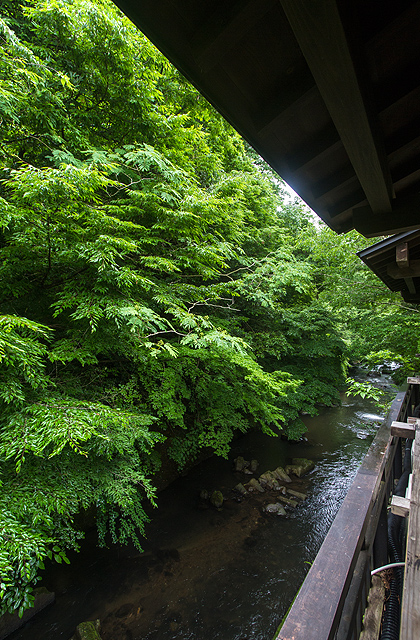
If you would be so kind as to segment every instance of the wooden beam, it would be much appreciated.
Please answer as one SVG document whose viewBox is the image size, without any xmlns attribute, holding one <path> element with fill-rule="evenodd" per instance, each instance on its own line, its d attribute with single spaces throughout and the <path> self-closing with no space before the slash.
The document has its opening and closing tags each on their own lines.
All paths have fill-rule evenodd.
<svg viewBox="0 0 420 640">
<path fill-rule="evenodd" d="M 400 640 L 412 640 L 415 638 L 420 638 L 420 600 L 419 596 L 420 590 L 420 432 L 418 431 L 416 435 L 414 451 L 412 457 L 412 488 L 411 493 L 407 540 L 406 561 L 402 602 Z"/>
<path fill-rule="evenodd" d="M 354 228 L 366 237 L 373 237 L 381 235 L 389 235 L 402 232 L 420 229 L 420 194 L 418 194 L 402 199 L 398 199 L 393 202 L 393 209 L 391 213 L 385 213 L 377 216 L 370 206 L 364 206 L 353 208 L 353 220 Z"/>
<path fill-rule="evenodd" d="M 420 377 L 407 377 L 407 384 L 420 384 Z"/>
<path fill-rule="evenodd" d="M 387 274 L 394 279 L 400 279 L 411 278 L 420 276 L 420 260 L 412 260 L 409 267 L 401 267 L 397 264 L 391 264 L 387 265 Z"/>
<path fill-rule="evenodd" d="M 409 293 L 413 295 L 417 293 L 416 290 L 416 288 L 413 280 L 412 277 L 407 277 L 405 278 L 404 279 L 405 283 L 408 289 Z"/>
<path fill-rule="evenodd" d="M 402 422 L 394 421 L 391 425 L 391 435 L 399 437 L 408 438 L 412 439 L 415 437 L 416 429 L 416 424 L 409 424 Z"/>
<path fill-rule="evenodd" d="M 392 185 L 384 151 L 380 150 L 360 88 L 358 78 L 339 13 L 336 0 L 280 0 L 287 17 L 316 82 L 320 92 L 333 120 L 371 208 L 374 213 L 382 214 L 391 211 Z"/>
<path fill-rule="evenodd" d="M 404 242 L 397 245 L 396 250 L 396 262 L 399 269 L 407 268 L 410 266 L 409 261 L 409 253 L 408 242 Z"/>
<path fill-rule="evenodd" d="M 396 515 L 403 517 L 407 517 L 410 512 L 410 501 L 408 498 L 397 496 L 393 496 L 391 502 L 391 512 Z"/>
</svg>

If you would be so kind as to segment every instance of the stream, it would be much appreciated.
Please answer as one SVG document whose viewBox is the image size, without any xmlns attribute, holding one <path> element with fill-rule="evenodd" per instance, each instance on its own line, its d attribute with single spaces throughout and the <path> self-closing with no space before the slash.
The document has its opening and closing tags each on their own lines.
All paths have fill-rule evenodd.
<svg viewBox="0 0 420 640">
<path fill-rule="evenodd" d="M 71 565 L 50 565 L 41 584 L 56 593 L 56 602 L 36 616 L 17 632 L 9 636 L 10 640 L 69 640 L 79 622 L 100 618 L 103 640 L 261 640 L 271 640 L 308 570 L 332 522 L 383 417 L 377 414 L 373 401 L 343 396 L 342 406 L 325 409 L 316 417 L 303 416 L 308 431 L 301 442 L 289 442 L 253 431 L 234 442 L 228 461 L 214 457 L 202 462 L 159 494 L 159 508 L 153 512 L 141 554 L 132 547 L 98 548 L 94 531 L 88 532 L 80 553 L 70 553 Z M 300 479 L 293 478 L 292 488 L 308 495 L 307 499 L 283 516 L 271 516 L 263 513 L 263 506 L 277 499 L 272 493 L 250 495 L 239 501 L 231 491 L 234 486 L 251 478 L 233 470 L 233 461 L 238 455 L 259 461 L 257 475 L 290 463 L 292 457 L 304 457 L 315 461 L 315 470 Z M 198 499 L 201 489 L 221 490 L 226 499 L 220 511 Z M 378 376 L 372 382 L 390 390 L 390 378 Z"/>
</svg>

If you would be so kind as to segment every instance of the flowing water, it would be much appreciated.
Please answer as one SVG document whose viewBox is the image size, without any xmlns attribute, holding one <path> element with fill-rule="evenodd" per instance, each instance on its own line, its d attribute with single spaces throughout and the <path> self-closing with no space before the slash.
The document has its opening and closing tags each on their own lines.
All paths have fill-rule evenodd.
<svg viewBox="0 0 420 640">
<path fill-rule="evenodd" d="M 131 548 L 98 549 L 93 532 L 89 533 L 80 553 L 71 557 L 71 566 L 50 566 L 42 584 L 56 593 L 56 602 L 10 637 L 14 640 L 69 640 L 77 624 L 84 620 L 101 618 L 103 640 L 201 640 L 208 638 L 223 640 L 271 640 L 317 552 L 382 419 L 370 400 L 348 399 L 344 396 L 342 406 L 323 410 L 316 418 L 303 417 L 308 430 L 305 441 L 293 443 L 251 432 L 235 442 L 228 460 L 212 458 L 195 467 L 187 476 L 180 478 L 159 495 L 159 509 L 153 512 L 142 554 Z M 230 490 L 239 482 L 246 482 L 250 477 L 233 471 L 232 460 L 239 455 L 259 461 L 258 474 L 289 463 L 292 457 L 311 458 L 317 464 L 313 472 L 292 484 L 295 489 L 308 494 L 307 500 L 281 517 L 264 515 L 263 506 L 277 500 L 273 494 L 255 494 L 238 502 Z M 227 499 L 220 511 L 199 500 L 200 489 L 221 490 Z M 383 386 L 388 382 L 384 377 L 374 381 Z"/>
</svg>

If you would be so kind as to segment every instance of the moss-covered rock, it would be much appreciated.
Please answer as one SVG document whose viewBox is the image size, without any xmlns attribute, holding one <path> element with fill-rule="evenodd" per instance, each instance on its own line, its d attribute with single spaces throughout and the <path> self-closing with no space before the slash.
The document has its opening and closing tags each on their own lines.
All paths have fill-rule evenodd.
<svg viewBox="0 0 420 640">
<path fill-rule="evenodd" d="M 210 498 L 210 503 L 219 510 L 222 507 L 224 499 L 221 491 L 213 491 Z"/>
<path fill-rule="evenodd" d="M 100 623 L 99 619 L 99 620 L 82 622 L 77 626 L 75 635 L 73 636 L 72 640 L 101 640 L 101 637 L 99 633 L 100 629 Z"/>
<path fill-rule="evenodd" d="M 269 489 L 275 489 L 279 487 L 279 483 L 273 472 L 269 471 L 267 471 L 261 475 L 259 479 L 259 484 L 260 482 L 261 486 L 266 487 Z"/>
<path fill-rule="evenodd" d="M 257 492 L 264 493 L 264 489 L 258 481 L 254 478 L 252 478 L 245 486 L 249 492 Z"/>
<path fill-rule="evenodd" d="M 285 482 L 288 483 L 292 482 L 292 481 L 289 475 L 288 475 L 283 467 L 278 467 L 273 471 L 273 475 L 281 482 Z"/>
<path fill-rule="evenodd" d="M 310 471 L 315 467 L 315 463 L 309 459 L 303 458 L 292 458 L 292 464 L 286 466 L 285 470 L 287 474 L 291 473 L 299 477 L 301 477 Z"/>
</svg>

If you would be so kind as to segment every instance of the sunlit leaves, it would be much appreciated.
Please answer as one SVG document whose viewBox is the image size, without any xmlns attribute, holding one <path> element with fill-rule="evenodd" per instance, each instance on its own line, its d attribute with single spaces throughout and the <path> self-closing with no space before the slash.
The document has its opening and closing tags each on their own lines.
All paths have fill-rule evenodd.
<svg viewBox="0 0 420 640">
<path fill-rule="evenodd" d="M 280 433 L 298 438 L 304 429 L 298 413 L 315 411 L 317 402 L 333 402 L 343 374 L 343 345 L 322 274 L 323 262 L 306 213 L 282 201 L 282 185 L 218 114 L 108 0 L 31 0 L 18 7 L 13 20 L 18 36 L 1 22 L 2 137 L 0 224 L 0 464 L 4 518 L 0 525 L 9 535 L 0 557 L 2 610 L 31 606 L 31 589 L 45 557 L 65 562 L 65 548 L 77 548 L 80 536 L 73 519 L 82 508 L 95 512 L 100 542 L 139 542 L 147 519 L 143 501 L 154 501 L 153 476 L 159 464 L 158 443 L 167 438 L 167 452 L 181 469 L 207 447 L 226 457 L 234 435 L 255 426 L 272 435 Z M 315 259 L 307 257 L 313 243 Z M 335 266 L 342 254 L 331 257 Z"/>
</svg>

